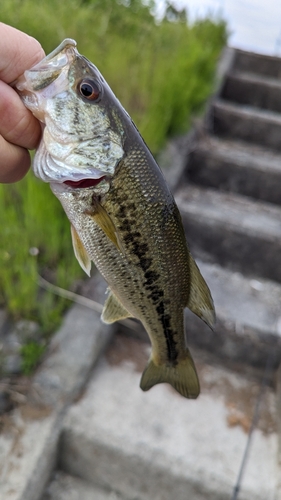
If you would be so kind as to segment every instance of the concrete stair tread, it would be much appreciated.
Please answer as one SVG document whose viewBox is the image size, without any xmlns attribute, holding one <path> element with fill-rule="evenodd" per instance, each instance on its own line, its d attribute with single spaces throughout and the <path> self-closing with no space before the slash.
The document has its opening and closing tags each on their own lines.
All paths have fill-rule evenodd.
<svg viewBox="0 0 281 500">
<path fill-rule="evenodd" d="M 270 110 L 266 110 L 262 109 L 249 105 L 236 104 L 222 98 L 219 98 L 214 101 L 213 106 L 215 109 L 227 111 L 233 114 L 239 115 L 239 116 L 247 118 L 251 118 L 254 120 L 260 120 L 267 123 L 272 122 L 273 124 L 280 125 L 281 123 L 281 114 L 277 112 Z"/>
<path fill-rule="evenodd" d="M 250 71 L 246 71 L 232 70 L 226 75 L 226 79 L 230 78 L 228 77 L 234 78 L 241 81 L 250 82 L 253 84 L 268 85 L 266 86 L 271 87 L 276 88 L 281 90 L 281 79 L 274 76 L 267 75 L 255 73 Z"/>
<path fill-rule="evenodd" d="M 249 71 L 256 74 L 269 76 L 276 78 L 281 78 L 281 70 L 280 57 L 254 53 L 241 50 L 235 48 L 235 55 L 233 63 L 233 68 L 236 70 L 245 71 Z"/>
<path fill-rule="evenodd" d="M 199 140 L 196 146 L 196 151 L 203 152 L 226 162 L 230 161 L 235 162 L 240 166 L 251 167 L 264 172 L 276 172 L 281 173 L 281 153 L 255 144 L 250 144 L 243 141 L 221 138 L 214 136 L 205 136 Z"/>
<path fill-rule="evenodd" d="M 274 204 L 281 205 L 281 154 L 264 147 L 255 144 L 251 144 L 241 141 L 215 137 L 216 136 L 203 135 L 196 141 L 196 146 L 189 156 L 187 178 L 196 184 L 238 194 Z"/>
<path fill-rule="evenodd" d="M 193 314 L 186 308 L 185 313 L 185 320 L 187 341 L 189 346 L 198 348 L 219 360 L 225 366 L 231 365 L 237 369 L 243 365 L 244 370 L 264 370 L 269 357 L 272 358 L 273 368 L 277 368 L 281 354 L 281 286 L 275 282 L 259 278 L 248 278 L 240 273 L 231 271 L 216 264 L 209 263 L 196 259 L 201 272 L 209 286 L 212 294 L 216 310 L 217 319 L 213 332 Z"/>
<path fill-rule="evenodd" d="M 228 99 L 229 101 L 251 106 L 276 112 L 281 112 L 281 80 L 276 78 L 268 77 L 247 72 L 239 72 L 230 72 L 227 74 L 222 88 L 221 95 L 224 99 Z"/>
<path fill-rule="evenodd" d="M 195 216 L 198 220 L 205 219 L 212 219 L 211 224 L 227 224 L 228 228 L 232 227 L 238 231 L 247 232 L 249 234 L 258 235 L 268 240 L 281 240 L 281 207 L 274 206 L 268 203 L 263 203 L 237 194 L 220 192 L 213 189 L 203 188 L 198 186 L 191 185 L 178 189 L 175 195 L 176 201 L 183 216 Z"/>
<path fill-rule="evenodd" d="M 64 473 L 60 471 L 55 474 L 55 478 L 50 483 L 44 495 L 41 500 L 121 500 L 121 497 L 113 492 L 103 490 L 94 486 L 87 481 L 81 479 Z"/>
<path fill-rule="evenodd" d="M 274 281 L 281 282 L 281 267 L 280 263 L 281 245 L 281 207 L 251 199 L 237 194 L 221 192 L 214 189 L 199 187 L 191 184 L 176 190 L 175 198 L 182 216 L 183 223 L 192 253 L 198 258 L 203 258 L 244 273 L 249 276 L 260 276 Z"/>
<path fill-rule="evenodd" d="M 241 139 L 245 141 L 258 144 L 279 151 L 281 150 L 281 143 L 280 139 L 281 133 L 281 113 L 275 112 L 271 110 L 261 109 L 250 105 L 234 103 L 217 97 L 213 102 L 208 114 L 208 127 L 210 132 L 218 135 L 236 139 Z"/>
<path fill-rule="evenodd" d="M 275 282 L 269 280 L 247 277 L 238 272 L 233 272 L 216 264 L 208 263 L 197 259 L 199 267 L 211 290 L 216 308 L 217 318 L 227 321 L 235 323 L 237 329 L 243 327 L 249 327 L 265 334 L 272 334 L 277 336 L 281 344 L 281 285 Z"/>
<path fill-rule="evenodd" d="M 146 363 L 148 355 L 147 345 L 131 338 L 117 335 L 108 351 L 97 367 L 86 391 L 78 403 L 71 407 L 66 417 L 62 434 L 59 462 L 61 469 L 70 474 L 74 474 L 103 488 L 113 488 L 127 499 L 151 500 L 168 500 L 172 498 L 197 500 L 229 498 L 236 480 L 244 451 L 254 406 L 259 389 L 258 383 L 245 377 L 200 361 L 200 356 L 193 352 L 201 383 L 202 393 L 197 401 L 189 401 L 181 397 L 166 384 L 160 384 L 145 394 L 138 388 L 140 374 Z M 258 428 L 255 433 L 239 499 L 244 500 L 273 498 L 277 480 L 277 444 L 275 398 L 273 391 L 267 387 Z"/>
</svg>

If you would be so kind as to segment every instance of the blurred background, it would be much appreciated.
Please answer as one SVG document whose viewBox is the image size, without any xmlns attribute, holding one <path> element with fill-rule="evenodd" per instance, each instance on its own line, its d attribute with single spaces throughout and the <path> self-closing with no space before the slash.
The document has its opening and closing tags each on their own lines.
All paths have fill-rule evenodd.
<svg viewBox="0 0 281 500">
<path fill-rule="evenodd" d="M 229 33 L 228 42 L 230 46 L 260 53 L 275 55 L 281 54 L 281 3 L 275 0 L 269 0 L 267 3 L 262 0 L 175 0 L 173 3 L 178 10 L 185 8 L 188 10 L 188 17 L 190 22 L 210 16 L 224 19 L 227 23 Z M 157 0 L 157 12 L 160 17 L 165 10 L 165 1 Z"/>
</svg>

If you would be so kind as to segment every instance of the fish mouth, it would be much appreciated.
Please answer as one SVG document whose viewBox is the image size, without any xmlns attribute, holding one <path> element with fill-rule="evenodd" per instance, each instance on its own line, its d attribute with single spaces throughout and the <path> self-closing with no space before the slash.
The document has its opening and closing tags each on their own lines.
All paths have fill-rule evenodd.
<svg viewBox="0 0 281 500">
<path fill-rule="evenodd" d="M 78 181 L 74 181 L 68 180 L 63 182 L 63 184 L 65 184 L 70 187 L 75 189 L 80 188 L 80 189 L 83 188 L 93 187 L 99 184 L 106 176 L 102 176 L 102 177 L 94 179 L 92 178 L 83 179 Z"/>
<path fill-rule="evenodd" d="M 67 76 L 70 65 L 74 61 L 78 54 L 75 40 L 69 39 L 65 39 L 58 47 L 29 70 L 27 70 L 14 82 L 11 85 L 19 94 L 25 105 L 41 122 L 45 123 L 42 103 L 48 99 L 66 90 L 68 85 L 68 81 Z"/>
</svg>

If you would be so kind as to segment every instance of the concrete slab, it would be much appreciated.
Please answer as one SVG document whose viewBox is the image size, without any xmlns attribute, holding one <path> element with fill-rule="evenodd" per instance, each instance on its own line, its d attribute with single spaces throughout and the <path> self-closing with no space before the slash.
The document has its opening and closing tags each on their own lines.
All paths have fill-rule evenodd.
<svg viewBox="0 0 281 500">
<path fill-rule="evenodd" d="M 237 272 L 232 272 L 215 264 L 205 263 L 197 260 L 199 267 L 211 290 L 216 309 L 217 321 L 213 332 L 188 310 L 185 311 L 186 327 L 186 335 L 189 345 L 199 348 L 216 357 L 227 367 L 230 363 L 242 365 L 244 370 L 251 367 L 264 371 L 269 355 L 272 360 L 273 368 L 277 368 L 281 359 L 281 286 L 276 283 L 258 278 L 248 278 Z"/>
<path fill-rule="evenodd" d="M 147 360 L 148 350 L 145 344 L 123 336 L 117 337 L 103 360 L 98 365 L 86 391 L 81 400 L 71 407 L 66 417 L 61 441 L 59 463 L 61 469 L 107 489 L 113 488 L 127 499 L 152 500 L 169 500 L 173 498 L 198 500 L 230 498 L 238 473 L 245 447 L 254 407 L 260 386 L 253 380 L 201 362 L 194 353 L 203 392 L 197 401 L 183 399 L 167 385 L 160 385 L 145 394 L 138 387 L 141 372 Z M 267 388 L 263 403 L 259 427 L 255 432 L 240 495 L 238 500 L 274 500 L 278 480 L 277 460 L 278 439 L 276 429 L 275 396 L 271 389 Z"/>
<path fill-rule="evenodd" d="M 81 305 L 75 304 L 67 313 L 61 327 L 55 336 L 51 340 L 45 361 L 34 377 L 33 386 L 33 398 L 42 403 L 60 408 L 77 396 L 89 374 L 100 353 L 109 341 L 113 331 L 113 327 L 100 322 L 100 313 L 97 313 L 89 308 Z"/>
<path fill-rule="evenodd" d="M 263 110 L 252 107 L 248 105 L 240 105 L 231 103 L 222 99 L 216 99 L 214 102 L 209 114 L 213 119 L 213 124 L 210 131 L 219 136 L 242 140 L 272 148 L 279 151 L 281 150 L 280 136 L 281 134 L 281 119 L 280 114 L 272 111 Z"/>
<path fill-rule="evenodd" d="M 259 278 L 248 278 L 237 272 L 232 272 L 215 264 L 209 264 L 202 261 L 198 260 L 199 267 L 204 277 L 210 286 L 216 307 L 217 316 L 222 320 L 235 324 L 237 331 L 243 325 L 244 329 L 249 328 L 258 330 L 269 336 L 272 334 L 281 339 L 281 285 L 275 282 Z"/>
<path fill-rule="evenodd" d="M 2 422 L 3 428 L 0 437 L 0 498 L 7 500 L 39 500 L 54 468 L 56 463 L 58 441 L 61 429 L 62 416 L 66 406 L 79 395 L 99 355 L 111 338 L 113 327 L 103 325 L 99 318 L 100 314 L 90 309 L 80 305 L 74 305 L 67 313 L 61 327 L 52 339 L 45 359 L 34 377 L 27 403 L 22 405 L 16 410 L 8 414 Z M 98 289 L 100 285 L 100 278 L 93 278 L 92 286 L 96 283 Z M 102 284 L 103 293 L 106 285 Z"/>
<path fill-rule="evenodd" d="M 65 474 L 62 472 L 57 472 L 54 479 L 50 484 L 41 500 L 122 500 L 122 498 L 114 492 L 106 491 L 96 487 L 94 487 L 89 483 L 78 478 Z"/>
<path fill-rule="evenodd" d="M 271 110 L 280 113 L 281 109 L 281 83 L 280 79 L 269 78 L 268 76 L 263 76 L 257 75 L 247 72 L 240 72 L 236 71 L 230 73 L 226 76 L 221 96 L 225 99 L 237 103 L 250 105 L 259 108 Z"/>
<path fill-rule="evenodd" d="M 52 411 L 48 408 L 36 408 L 32 406 L 27 406 L 16 411 L 11 415 L 7 416 L 0 438 L 0 498 L 4 500 L 38 500 L 43 491 L 55 464 L 58 438 L 61 425 L 61 419 L 55 411 Z"/>
<path fill-rule="evenodd" d="M 222 191 L 231 192 L 255 198 L 280 205 L 281 201 L 281 155 L 268 149 L 252 144 L 247 144 L 240 141 L 227 140 L 223 140 L 216 137 L 207 136 L 198 140 L 195 147 L 190 152 L 185 177 L 195 183 L 203 186 L 216 188 Z"/>
<path fill-rule="evenodd" d="M 195 255 L 200 256 L 200 250 L 208 254 L 222 266 L 229 266 L 248 275 L 259 276 L 281 282 L 281 267 L 280 263 L 281 241 L 281 207 L 255 201 L 245 197 L 228 193 L 222 193 L 212 189 L 208 189 L 190 185 L 177 190 L 175 198 L 182 216 L 188 242 Z"/>
<path fill-rule="evenodd" d="M 276 500 L 281 500 L 281 364 L 280 364 L 276 377 L 276 388 L 277 402 L 276 406 L 277 410 L 277 421 L 278 443 L 278 463 L 280 471 L 279 474 L 279 481 L 277 489 L 276 498 Z"/>
<path fill-rule="evenodd" d="M 271 56 L 235 49 L 235 56 L 233 60 L 233 69 L 241 71 L 245 71 L 266 76 L 270 76 L 274 78 L 281 78 L 281 68 L 280 57 L 275 56 Z"/>
</svg>

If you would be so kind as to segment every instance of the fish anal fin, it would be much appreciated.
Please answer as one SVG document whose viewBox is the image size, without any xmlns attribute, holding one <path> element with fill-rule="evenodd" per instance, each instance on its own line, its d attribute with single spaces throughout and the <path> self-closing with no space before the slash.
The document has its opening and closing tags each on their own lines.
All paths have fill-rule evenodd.
<svg viewBox="0 0 281 500">
<path fill-rule="evenodd" d="M 74 254 L 83 270 L 85 271 L 88 276 L 90 276 L 91 266 L 91 260 L 74 226 L 71 223 L 71 233 L 73 246 Z"/>
<path fill-rule="evenodd" d="M 193 399 L 197 398 L 200 392 L 200 386 L 195 366 L 188 349 L 186 352 L 186 356 L 182 359 L 174 366 L 166 364 L 157 365 L 153 359 L 153 357 L 151 357 L 142 375 L 140 386 L 143 391 L 147 391 L 156 384 L 168 382 L 178 393 L 187 398 Z"/>
<path fill-rule="evenodd" d="M 192 256 L 190 254 L 189 258 L 190 270 L 190 289 L 188 301 L 186 305 L 191 311 L 199 317 L 212 329 L 213 329 L 216 320 L 213 300 L 209 288 Z"/>
<path fill-rule="evenodd" d="M 127 318 L 132 316 L 125 308 L 118 299 L 112 292 L 110 292 L 105 302 L 101 317 L 101 319 L 104 323 L 108 323 L 109 324 L 119 320 Z"/>
<path fill-rule="evenodd" d="M 105 209 L 100 203 L 96 201 L 94 208 L 94 212 L 90 214 L 93 219 L 121 253 L 124 253 L 117 230 L 110 216 Z"/>
</svg>

